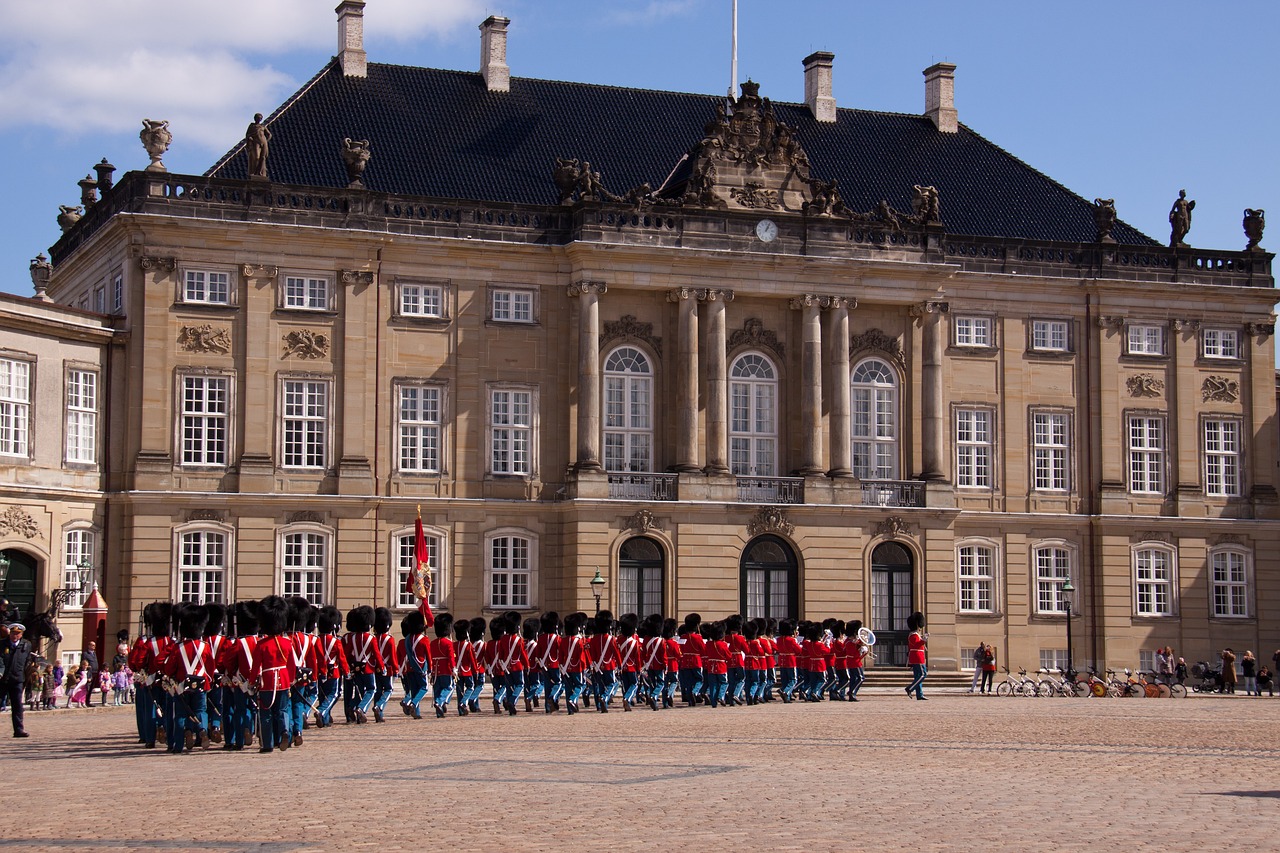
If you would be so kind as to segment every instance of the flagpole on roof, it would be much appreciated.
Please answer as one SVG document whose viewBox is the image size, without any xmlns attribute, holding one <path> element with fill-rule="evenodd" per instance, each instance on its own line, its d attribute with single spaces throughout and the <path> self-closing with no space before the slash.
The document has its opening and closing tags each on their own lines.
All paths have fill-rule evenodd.
<svg viewBox="0 0 1280 853">
<path fill-rule="evenodd" d="M 738 72 L 738 0 L 732 0 L 732 29 L 731 52 L 731 78 L 728 90 L 728 97 L 731 103 L 735 100 Z"/>
</svg>

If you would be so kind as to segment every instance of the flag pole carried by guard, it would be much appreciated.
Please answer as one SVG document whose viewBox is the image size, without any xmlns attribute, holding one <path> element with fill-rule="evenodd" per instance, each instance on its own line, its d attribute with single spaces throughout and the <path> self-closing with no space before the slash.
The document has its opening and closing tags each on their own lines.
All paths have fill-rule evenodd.
<svg viewBox="0 0 1280 853">
<path fill-rule="evenodd" d="M 418 504 L 415 526 L 415 563 L 414 568 L 409 574 L 407 591 L 411 593 L 421 602 L 426 602 L 429 596 L 431 584 L 429 558 L 421 516 L 421 508 Z"/>
</svg>

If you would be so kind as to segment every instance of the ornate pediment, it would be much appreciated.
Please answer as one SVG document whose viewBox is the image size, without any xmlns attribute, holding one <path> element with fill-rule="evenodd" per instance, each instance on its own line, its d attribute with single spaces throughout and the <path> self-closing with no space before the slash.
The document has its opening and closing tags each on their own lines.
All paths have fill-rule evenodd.
<svg viewBox="0 0 1280 853">
<path fill-rule="evenodd" d="M 732 332 L 727 341 L 727 351 L 731 352 L 740 347 L 762 348 L 772 350 L 780 360 L 784 358 L 784 344 L 778 338 L 777 334 L 771 330 L 765 329 L 761 320 L 757 318 L 750 318 L 745 321 L 743 328 Z"/>
<path fill-rule="evenodd" d="M 905 361 L 900 341 L 896 338 L 877 328 L 873 328 L 853 336 L 850 343 L 850 358 L 852 359 L 864 352 L 868 352 L 886 355 L 900 367 L 905 367 Z"/>
<path fill-rule="evenodd" d="M 794 531 L 795 526 L 787 517 L 785 512 L 782 508 L 774 506 L 763 506 L 759 510 L 747 525 L 748 534 L 753 537 L 768 533 L 778 533 L 790 537 Z"/>
<path fill-rule="evenodd" d="M 660 357 L 662 353 L 662 341 L 661 337 L 653 335 L 653 323 L 641 323 L 634 315 L 624 315 L 619 321 L 605 321 L 603 325 L 603 331 L 600 337 L 600 343 L 601 349 L 618 340 L 634 340 L 644 342 Z"/>
<path fill-rule="evenodd" d="M 911 524 L 901 517 L 895 516 L 891 516 L 886 519 L 878 523 L 875 529 L 876 535 L 891 539 L 895 538 L 899 535 L 910 535 L 913 529 Z"/>
<path fill-rule="evenodd" d="M 29 539 L 36 537 L 39 533 L 39 526 L 33 517 L 21 507 L 11 506 L 0 513 L 0 535 L 15 532 Z"/>
<path fill-rule="evenodd" d="M 622 527 L 626 530 L 637 530 L 643 533 L 652 529 L 660 530 L 664 529 L 660 521 L 647 509 L 641 509 L 635 514 L 624 519 Z"/>
</svg>

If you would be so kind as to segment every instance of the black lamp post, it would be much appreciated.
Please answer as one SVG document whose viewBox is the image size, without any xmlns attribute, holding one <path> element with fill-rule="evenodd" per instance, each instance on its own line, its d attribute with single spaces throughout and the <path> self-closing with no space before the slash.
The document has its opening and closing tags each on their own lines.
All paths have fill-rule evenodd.
<svg viewBox="0 0 1280 853">
<path fill-rule="evenodd" d="M 1068 670 L 1074 672 L 1071 623 L 1073 606 L 1072 595 L 1075 591 L 1074 587 L 1069 576 L 1068 576 L 1061 585 L 1061 590 L 1066 608 L 1066 632 L 1068 663 Z"/>
<path fill-rule="evenodd" d="M 597 567 L 593 578 L 589 581 L 595 601 L 595 609 L 596 615 L 599 615 L 602 595 L 606 583 L 605 579 L 601 576 L 600 571 Z"/>
<path fill-rule="evenodd" d="M 10 567 L 10 559 L 4 552 L 0 551 L 0 594 L 4 593 L 7 583 L 7 578 Z"/>
<path fill-rule="evenodd" d="M 87 595 L 89 591 L 93 572 L 92 563 L 87 559 L 83 559 L 77 566 L 77 579 L 79 583 L 74 587 L 54 589 L 51 593 L 51 615 L 53 619 L 57 619 L 62 608 L 66 606 L 71 599 L 77 595 Z"/>
</svg>

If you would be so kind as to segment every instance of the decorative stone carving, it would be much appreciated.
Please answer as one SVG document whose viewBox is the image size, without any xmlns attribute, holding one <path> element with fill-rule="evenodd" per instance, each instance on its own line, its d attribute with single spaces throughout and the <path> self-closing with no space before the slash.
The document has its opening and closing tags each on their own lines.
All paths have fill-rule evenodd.
<svg viewBox="0 0 1280 853">
<path fill-rule="evenodd" d="M 69 230 L 79 221 L 83 214 L 83 208 L 79 206 L 75 206 L 59 205 L 59 213 L 57 217 L 57 222 L 61 230 L 65 232 Z"/>
<path fill-rule="evenodd" d="M 625 530 L 636 530 L 643 532 L 654 529 L 659 530 L 663 530 L 664 528 L 657 518 L 647 509 L 641 509 L 633 515 L 625 519 L 623 523 Z"/>
<path fill-rule="evenodd" d="M 1245 324 L 1245 332 L 1252 337 L 1266 337 L 1274 335 L 1275 331 L 1275 323 L 1266 323 L 1250 322 Z"/>
<path fill-rule="evenodd" d="M 856 309 L 858 303 L 856 299 L 852 297 L 838 296 L 821 296 L 819 299 L 820 305 L 823 310 L 829 310 L 841 308 L 845 308 L 851 310 Z"/>
<path fill-rule="evenodd" d="M 98 188 L 104 197 L 114 184 L 113 179 L 113 175 L 116 167 L 108 162 L 105 156 L 100 162 L 93 167 L 97 175 Z"/>
<path fill-rule="evenodd" d="M 1236 402 L 1240 397 L 1239 381 L 1230 377 L 1210 376 L 1205 378 L 1202 387 L 1202 400 L 1206 402 L 1210 401 L 1225 402 Z"/>
<path fill-rule="evenodd" d="M 808 182 L 813 199 L 807 204 L 807 208 L 810 213 L 817 216 L 846 215 L 850 213 L 846 207 L 840 194 L 837 179 L 832 179 L 829 183 L 812 177 Z"/>
<path fill-rule="evenodd" d="M 197 522 L 199 521 L 225 523 L 225 515 L 222 511 L 211 509 L 196 509 L 190 511 L 187 515 L 188 522 Z"/>
<path fill-rule="evenodd" d="M 875 535 L 892 539 L 900 535 L 910 535 L 913 531 L 913 526 L 904 519 L 898 516 L 891 516 L 876 525 L 875 531 Z"/>
<path fill-rule="evenodd" d="M 1117 243 L 1111 233 L 1117 218 L 1114 199 L 1107 199 L 1095 198 L 1093 211 L 1096 233 L 1096 242 L 1112 244 Z"/>
<path fill-rule="evenodd" d="M 641 323 L 632 315 L 624 315 L 619 321 L 604 321 L 603 331 L 600 337 L 600 345 L 602 349 L 614 341 L 619 340 L 638 340 L 647 344 L 660 357 L 662 353 L 662 338 L 653 335 L 653 323 Z"/>
<path fill-rule="evenodd" d="M 932 186 L 913 185 L 913 215 L 916 221 L 923 223 L 940 223 L 940 196 L 938 190 Z"/>
<path fill-rule="evenodd" d="M 1161 397 L 1165 387 L 1165 382 L 1149 373 L 1140 373 L 1129 377 L 1125 382 L 1131 397 Z"/>
<path fill-rule="evenodd" d="M 1172 319 L 1170 322 L 1170 327 L 1174 332 L 1191 331 L 1198 331 L 1201 325 L 1199 320 Z"/>
<path fill-rule="evenodd" d="M 263 123 L 263 117 L 262 113 L 256 113 L 247 128 L 245 135 L 245 146 L 248 162 L 248 177 L 252 180 L 268 180 L 267 161 L 269 154 L 269 143 L 272 138 L 272 133 Z"/>
<path fill-rule="evenodd" d="M 821 297 L 813 294 L 803 294 L 799 296 L 790 298 L 788 302 L 790 310 L 798 310 L 815 305 L 820 304 Z"/>
<path fill-rule="evenodd" d="M 366 140 L 355 141 L 349 138 L 344 138 L 343 142 L 342 155 L 349 181 L 348 188 L 355 189 L 363 189 L 365 186 L 362 179 L 363 174 L 371 157 L 370 142 Z"/>
<path fill-rule="evenodd" d="M 39 253 L 29 264 L 29 271 L 36 298 L 43 300 L 48 299 L 46 292 L 53 268 L 47 257 L 43 253 Z"/>
<path fill-rule="evenodd" d="M 698 289 L 696 292 L 697 299 L 702 302 L 714 302 L 718 300 L 722 300 L 727 303 L 733 301 L 736 295 L 734 290 L 718 289 Z"/>
<path fill-rule="evenodd" d="M 372 285 L 374 280 L 374 273 L 371 271 L 359 270 L 342 270 L 340 273 L 340 280 L 343 285 Z"/>
<path fill-rule="evenodd" d="M 245 278 L 274 279 L 278 277 L 279 267 L 274 265 L 252 264 L 244 264 L 242 267 L 242 273 Z"/>
<path fill-rule="evenodd" d="M 87 210 L 97 203 L 97 180 L 88 174 L 82 179 L 78 183 L 81 189 L 81 204 Z"/>
<path fill-rule="evenodd" d="M 1167 544 L 1172 544 L 1173 539 L 1169 533 L 1157 531 L 1141 531 L 1133 535 L 1131 540 L 1133 543 L 1153 541 L 1154 542 L 1161 542 Z"/>
<path fill-rule="evenodd" d="M 177 335 L 177 343 L 183 349 L 190 352 L 224 354 L 230 353 L 232 342 L 229 330 L 225 327 L 213 327 L 210 323 L 197 326 L 183 325 Z"/>
<path fill-rule="evenodd" d="M 145 272 L 155 271 L 172 272 L 176 269 L 176 259 L 169 257 L 141 256 L 139 259 L 140 268 Z"/>
<path fill-rule="evenodd" d="M 581 201 L 605 201 L 620 202 L 628 200 L 639 201 L 648 195 L 646 184 L 631 190 L 625 199 L 607 191 L 603 185 L 600 173 L 593 170 L 589 161 L 580 161 L 575 158 L 556 158 L 553 176 L 559 195 L 558 204 L 571 204 L 575 199 Z"/>
<path fill-rule="evenodd" d="M 29 540 L 39 535 L 39 526 L 32 516 L 22 508 L 15 506 L 10 506 L 0 514 L 0 535 L 16 532 Z"/>
<path fill-rule="evenodd" d="M 752 209 L 766 209 L 775 210 L 779 208 L 778 190 L 765 189 L 760 183 L 749 183 L 740 188 L 736 187 L 730 189 L 730 194 L 741 206 Z"/>
<path fill-rule="evenodd" d="M 139 137 L 151 161 L 145 170 L 151 172 L 167 172 L 166 168 L 160 159 L 168 148 L 172 140 L 172 135 L 168 128 L 169 120 L 153 120 L 145 118 L 142 120 L 143 128 L 140 132 Z"/>
<path fill-rule="evenodd" d="M 775 332 L 765 329 L 761 320 L 757 318 L 748 318 L 745 322 L 743 328 L 735 331 L 729 335 L 726 345 L 728 352 L 740 347 L 765 348 L 771 350 L 781 359 L 785 358 L 783 342 L 779 340 Z"/>
<path fill-rule="evenodd" d="M 670 303 L 677 303 L 683 300 L 696 298 L 697 295 L 695 290 L 690 288 L 675 288 L 667 292 L 667 301 Z"/>
<path fill-rule="evenodd" d="M 599 281 L 592 281 L 584 280 L 569 284 L 566 289 L 567 295 L 572 298 L 594 292 L 597 295 L 604 295 L 607 291 L 607 283 Z"/>
<path fill-rule="evenodd" d="M 1265 209 L 1244 209 L 1243 228 L 1245 235 L 1249 239 L 1245 251 L 1264 251 L 1260 245 L 1265 227 Z"/>
<path fill-rule="evenodd" d="M 325 524 L 324 516 L 314 511 L 298 511 L 287 515 L 287 523 L 291 524 L 300 523 L 304 523 Z"/>
<path fill-rule="evenodd" d="M 775 506 L 765 506 L 760 508 L 747 525 L 748 534 L 753 537 L 766 533 L 778 533 L 790 537 L 794 531 L 794 524 L 789 521 L 783 509 Z"/>
<path fill-rule="evenodd" d="M 930 314 L 945 314 L 949 313 L 949 303 L 944 301 L 931 300 L 913 305 L 909 308 L 908 312 L 911 317 L 918 319 Z"/>
<path fill-rule="evenodd" d="M 899 339 L 890 335 L 878 329 L 873 328 L 852 337 L 850 348 L 850 358 L 852 359 L 861 353 L 871 351 L 888 355 L 899 367 L 905 367 L 905 359 Z"/>
<path fill-rule="evenodd" d="M 1222 534 L 1213 537 L 1209 540 L 1209 544 L 1214 546 L 1229 545 L 1243 545 L 1247 543 L 1244 537 L 1236 534 Z"/>
<path fill-rule="evenodd" d="M 1195 200 L 1186 200 L 1186 190 L 1182 189 L 1174 203 L 1169 214 L 1171 229 L 1170 248 L 1187 248 L 1184 239 L 1191 227 L 1192 213 L 1196 204 Z"/>
<path fill-rule="evenodd" d="M 1122 316 L 1117 316 L 1108 315 L 1097 317 L 1097 324 L 1100 329 L 1107 329 L 1120 330 L 1124 325 L 1126 319 Z"/>
<path fill-rule="evenodd" d="M 307 329 L 300 329 L 288 333 L 283 336 L 285 357 L 294 356 L 305 359 L 318 359 L 328 357 L 331 343 L 328 334 Z"/>
</svg>

